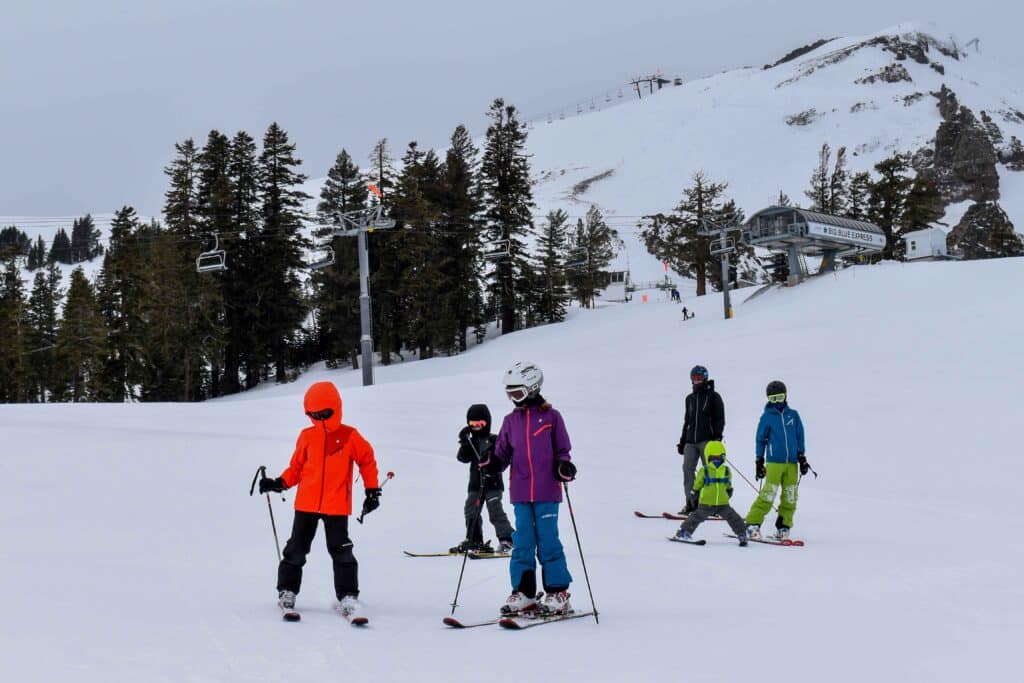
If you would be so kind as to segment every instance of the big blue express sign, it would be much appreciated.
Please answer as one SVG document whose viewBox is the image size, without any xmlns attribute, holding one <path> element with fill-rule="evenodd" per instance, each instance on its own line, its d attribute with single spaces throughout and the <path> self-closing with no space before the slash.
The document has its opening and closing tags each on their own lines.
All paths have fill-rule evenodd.
<svg viewBox="0 0 1024 683">
<path fill-rule="evenodd" d="M 884 248 L 886 243 L 884 235 L 876 233 L 841 227 L 820 223 L 808 222 L 807 233 L 813 235 L 853 245 L 880 248 Z"/>
</svg>

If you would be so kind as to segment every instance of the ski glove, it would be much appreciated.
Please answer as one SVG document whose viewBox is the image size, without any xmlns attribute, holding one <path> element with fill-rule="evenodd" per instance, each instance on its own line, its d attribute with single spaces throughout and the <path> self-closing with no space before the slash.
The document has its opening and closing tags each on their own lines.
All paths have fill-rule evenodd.
<svg viewBox="0 0 1024 683">
<path fill-rule="evenodd" d="M 470 435 L 473 431 L 471 427 L 465 426 L 459 431 L 458 438 L 461 443 L 466 444 L 470 444 Z"/>
<path fill-rule="evenodd" d="M 807 474 L 810 468 L 809 464 L 805 456 L 801 454 L 802 455 L 798 455 L 799 471 L 802 476 Z"/>
<path fill-rule="evenodd" d="M 566 482 L 572 481 L 576 478 L 577 468 L 571 461 L 565 460 L 559 460 L 557 458 L 554 462 L 554 471 L 556 478 Z"/>
<path fill-rule="evenodd" d="M 766 476 L 766 468 L 763 460 L 757 460 L 756 463 L 756 469 L 755 476 L 756 480 L 764 479 Z"/>
<path fill-rule="evenodd" d="M 685 445 L 682 441 L 677 444 L 677 453 L 680 455 L 685 455 Z"/>
<path fill-rule="evenodd" d="M 365 496 L 362 508 L 362 515 L 366 515 L 379 507 L 380 505 L 381 488 L 367 488 L 365 491 Z"/>
<path fill-rule="evenodd" d="M 283 479 L 279 477 L 274 479 L 271 479 L 264 476 L 259 481 L 259 493 L 264 494 L 270 492 L 283 492 L 287 487 Z"/>
</svg>

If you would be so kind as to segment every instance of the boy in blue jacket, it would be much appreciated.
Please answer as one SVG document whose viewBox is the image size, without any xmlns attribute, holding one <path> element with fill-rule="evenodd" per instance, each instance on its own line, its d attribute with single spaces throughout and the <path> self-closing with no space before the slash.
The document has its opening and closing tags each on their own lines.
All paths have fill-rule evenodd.
<svg viewBox="0 0 1024 683">
<path fill-rule="evenodd" d="M 756 466 L 756 479 L 765 479 L 765 483 L 746 516 L 747 537 L 761 539 L 760 526 L 773 504 L 777 493 L 781 492 L 776 539 L 788 540 L 797 503 L 799 476 L 808 473 L 809 467 L 805 454 L 804 430 L 799 413 L 788 406 L 786 385 L 781 381 L 773 380 L 766 387 L 767 402 L 757 428 L 755 440 Z"/>
</svg>

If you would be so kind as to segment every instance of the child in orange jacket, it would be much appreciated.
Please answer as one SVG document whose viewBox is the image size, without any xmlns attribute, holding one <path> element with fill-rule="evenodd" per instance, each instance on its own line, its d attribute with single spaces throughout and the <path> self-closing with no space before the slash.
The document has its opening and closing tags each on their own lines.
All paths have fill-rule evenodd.
<svg viewBox="0 0 1024 683">
<path fill-rule="evenodd" d="M 362 507 L 363 515 L 379 507 L 380 490 L 377 467 L 372 447 L 355 428 L 342 424 L 342 401 L 336 386 L 330 382 L 318 382 L 310 386 L 304 397 L 305 413 L 314 424 L 300 432 L 289 466 L 276 479 L 262 478 L 259 483 L 259 493 L 278 492 L 297 486 L 293 527 L 279 566 L 277 586 L 281 610 L 294 611 L 295 599 L 300 589 L 303 568 L 320 520 L 324 522 L 327 549 L 333 560 L 334 581 L 339 610 L 348 618 L 363 611 L 358 599 L 358 567 L 348 532 L 348 519 L 352 512 L 352 490 L 354 465 L 358 466 L 365 485 L 365 496 Z"/>
</svg>

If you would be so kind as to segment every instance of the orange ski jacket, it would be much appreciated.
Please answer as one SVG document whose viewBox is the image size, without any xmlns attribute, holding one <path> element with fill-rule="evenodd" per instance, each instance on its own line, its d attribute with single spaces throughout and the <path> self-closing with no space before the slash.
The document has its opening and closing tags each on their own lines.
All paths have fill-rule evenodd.
<svg viewBox="0 0 1024 683">
<path fill-rule="evenodd" d="M 327 420 L 311 420 L 314 424 L 300 432 L 289 466 L 280 475 L 288 488 L 298 485 L 294 506 L 296 510 L 331 515 L 350 515 L 352 511 L 352 488 L 354 464 L 358 466 L 366 488 L 379 488 L 378 471 L 372 446 L 355 428 L 342 424 L 342 399 L 333 382 L 316 382 L 306 391 L 303 407 L 307 413 L 320 411 L 329 408 L 335 411 Z"/>
</svg>

